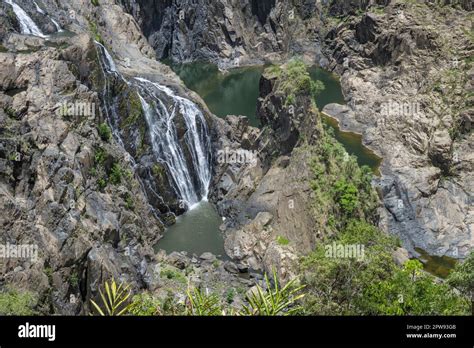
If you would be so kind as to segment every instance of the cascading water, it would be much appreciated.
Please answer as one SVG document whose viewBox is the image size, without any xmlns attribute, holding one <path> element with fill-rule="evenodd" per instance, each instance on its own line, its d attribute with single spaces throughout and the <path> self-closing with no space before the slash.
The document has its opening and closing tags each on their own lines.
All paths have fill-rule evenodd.
<svg viewBox="0 0 474 348">
<path fill-rule="evenodd" d="M 40 30 L 35 23 L 23 9 L 18 5 L 11 0 L 5 0 L 7 4 L 11 5 L 15 14 L 20 22 L 21 32 L 24 34 L 32 35 L 44 38 L 48 37 L 43 34 L 41 30 Z"/>
<path fill-rule="evenodd" d="M 52 18 L 50 18 L 51 21 L 54 25 L 55 26 L 58 33 L 64 31 L 56 20 Z M 39 5 L 38 5 L 36 1 L 33 1 L 34 4 L 36 8 L 37 12 L 43 15 L 46 15 L 45 11 L 43 11 Z"/>
<path fill-rule="evenodd" d="M 45 14 L 45 13 L 39 6 L 36 1 L 33 1 L 33 2 L 35 5 L 37 11 L 41 14 Z"/>
<path fill-rule="evenodd" d="M 94 42 L 96 46 L 100 52 L 99 56 L 102 69 L 104 76 L 104 88 L 102 93 L 104 101 L 107 104 L 104 110 L 107 116 L 107 119 L 112 130 L 114 137 L 120 144 L 124 149 L 124 145 L 120 134 L 119 123 L 119 117 L 114 106 L 117 97 L 112 95 L 110 88 L 109 81 L 107 77 L 113 76 L 114 78 L 118 78 L 128 84 L 126 80 L 118 71 L 116 67 L 115 63 L 113 59 L 106 48 L 101 44 L 97 41 Z M 109 101 L 109 97 L 113 99 L 112 101 Z"/>
<path fill-rule="evenodd" d="M 160 162 L 165 164 L 170 172 L 177 191 L 182 199 L 191 208 L 197 204 L 201 199 L 207 199 L 209 185 L 211 180 L 210 161 L 210 145 L 206 123 L 202 112 L 190 101 L 176 95 L 168 88 L 142 78 L 135 78 L 139 83 L 139 89 L 155 102 L 154 108 L 140 95 L 142 104 L 151 133 L 154 153 Z M 189 168 L 185 157 L 184 150 L 179 141 L 175 121 L 178 109 L 183 116 L 187 130 L 185 136 L 185 142 L 191 154 L 193 168 Z M 172 100 L 174 104 L 170 113 L 158 96 L 161 91 Z M 193 183 L 192 174 L 193 169 L 199 181 L 196 189 Z"/>
<path fill-rule="evenodd" d="M 61 32 L 63 32 L 63 30 L 57 21 L 56 21 L 52 18 L 50 18 L 50 19 L 55 26 L 58 33 Z"/>
<path fill-rule="evenodd" d="M 102 66 L 106 73 L 108 74 L 112 74 L 116 76 L 119 76 L 123 78 L 121 74 L 119 73 L 117 69 L 114 61 L 107 49 L 102 44 L 97 41 L 94 41 L 96 45 L 100 48 L 101 56 L 100 54 L 101 60 Z"/>
<path fill-rule="evenodd" d="M 211 151 L 208 130 L 204 116 L 197 106 L 189 100 L 176 95 L 172 90 L 166 87 L 142 78 L 135 78 L 132 83 L 137 87 L 139 96 L 149 130 L 153 153 L 158 162 L 166 166 L 169 178 L 174 187 L 176 193 L 189 210 L 202 200 L 206 200 L 211 179 Z M 95 42 L 101 53 L 101 63 L 104 73 L 115 78 L 121 78 L 125 83 L 130 84 L 119 72 L 112 57 L 104 46 L 97 42 Z M 120 136 L 119 121 L 119 115 L 116 113 L 113 100 L 108 106 L 106 111 L 115 136 L 123 144 Z M 183 118 L 187 130 L 184 137 L 185 144 L 190 156 L 190 162 L 186 159 L 184 146 L 180 141 L 175 123 L 179 111 Z M 163 101 L 163 97 L 173 101 L 172 111 L 168 111 Z M 104 89 L 104 94 L 109 94 L 109 86 L 107 80 Z M 197 175 L 197 180 L 193 180 L 193 175 Z"/>
</svg>

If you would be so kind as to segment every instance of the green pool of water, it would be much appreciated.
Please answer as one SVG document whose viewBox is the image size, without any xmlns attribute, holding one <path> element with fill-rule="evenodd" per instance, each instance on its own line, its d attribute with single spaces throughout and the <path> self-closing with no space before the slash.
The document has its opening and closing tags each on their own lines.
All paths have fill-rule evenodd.
<svg viewBox="0 0 474 348">
<path fill-rule="evenodd" d="M 365 165 L 371 168 L 374 174 L 380 176 L 380 165 L 383 160 L 372 151 L 363 145 L 362 140 L 362 135 L 352 132 L 342 131 L 339 126 L 338 120 L 325 114 L 321 113 L 322 119 L 325 124 L 333 130 L 334 137 L 341 143 L 349 154 L 356 156 L 358 164 L 361 166 Z"/>
<path fill-rule="evenodd" d="M 222 224 L 223 220 L 218 214 L 213 205 L 208 202 L 203 201 L 190 211 L 183 215 L 178 217 L 176 224 L 168 228 L 164 233 L 164 237 L 159 241 L 155 247 L 156 252 L 161 249 L 169 253 L 176 251 L 185 251 L 191 254 L 195 254 L 198 256 L 205 252 L 210 252 L 225 259 L 224 242 L 223 234 L 218 228 Z"/>
<path fill-rule="evenodd" d="M 259 82 L 264 68 L 260 66 L 256 67 L 249 67 L 232 69 L 226 73 L 218 70 L 217 66 L 207 63 L 191 63 L 182 65 L 170 65 L 173 70 L 179 75 L 187 87 L 199 94 L 207 104 L 212 113 L 220 117 L 231 115 L 247 116 L 249 119 L 249 124 L 256 127 L 259 127 L 259 121 L 256 116 L 257 102 L 259 94 Z"/>
<path fill-rule="evenodd" d="M 260 124 L 256 114 L 259 91 L 259 83 L 264 67 L 249 67 L 233 69 L 226 72 L 219 71 L 215 65 L 204 63 L 193 63 L 181 65 L 169 65 L 179 75 L 187 87 L 199 94 L 213 113 L 221 118 L 230 115 L 240 115 L 247 116 L 251 125 L 258 127 Z M 166 230 L 164 236 L 156 246 L 156 250 L 162 249 L 168 252 L 177 251 L 185 251 L 199 255 L 206 251 L 225 257 L 222 232 L 218 229 L 223 221 L 209 202 L 202 202 L 199 206 L 177 219 L 177 223 Z M 360 165 L 368 165 L 377 173 L 380 161 L 372 152 L 363 146 L 361 136 L 354 133 L 340 131 L 337 121 L 328 117 L 323 117 L 324 123 L 334 130 L 334 135 L 343 145 L 350 154 L 355 155 Z M 310 67 L 309 72 L 313 79 L 321 80 L 325 85 L 325 90 L 315 99 L 319 109 L 330 103 L 345 103 L 339 80 L 335 75 L 316 67 Z"/>
<path fill-rule="evenodd" d="M 423 263 L 424 270 L 436 276 L 444 279 L 447 278 L 452 269 L 456 266 L 457 260 L 453 258 L 446 256 L 436 256 L 430 255 L 425 251 L 419 248 L 415 248 L 415 251 L 420 254 L 419 260 Z"/>
<path fill-rule="evenodd" d="M 333 130 L 334 137 L 341 143 L 349 154 L 356 156 L 358 164 L 361 166 L 365 165 L 370 167 L 376 176 L 380 174 L 379 168 L 382 161 L 376 154 L 365 146 L 363 144 L 361 135 L 353 132 L 342 131 L 337 120 L 324 114 L 321 114 L 323 123 Z M 325 86 L 325 90 L 320 93 L 316 98 L 316 104 L 321 111 L 328 104 L 333 103 L 344 104 L 344 98 L 338 77 L 336 75 L 317 67 L 312 67 L 308 69 L 313 80 L 319 80 L 323 82 Z"/>
<path fill-rule="evenodd" d="M 308 68 L 309 74 L 313 80 L 318 80 L 324 82 L 325 88 L 316 98 L 316 104 L 321 111 L 327 104 L 334 103 L 344 104 L 344 97 L 341 88 L 339 79 L 336 75 L 315 66 Z"/>
<path fill-rule="evenodd" d="M 256 116 L 257 101 L 259 94 L 259 80 L 265 67 L 250 67 L 234 69 L 227 72 L 220 72 L 215 65 L 204 63 L 193 63 L 182 65 L 171 65 L 172 69 L 180 76 L 186 86 L 200 95 L 214 114 L 220 117 L 224 117 L 228 115 L 243 115 L 249 117 L 249 124 L 259 127 L 259 121 Z M 223 221 L 209 202 L 202 202 L 198 207 L 177 219 L 177 223 L 166 231 L 164 237 L 155 248 L 169 251 L 185 251 L 199 255 L 207 251 L 225 257 L 222 232 L 218 229 Z M 351 132 L 341 131 L 337 120 L 333 118 L 323 114 L 322 119 L 326 126 L 333 130 L 334 136 L 345 148 L 349 154 L 356 156 L 359 165 L 367 165 L 378 175 L 382 159 L 362 144 L 362 135 Z M 326 88 L 314 100 L 321 111 L 327 104 L 334 103 L 345 104 L 338 76 L 317 67 L 310 67 L 308 71 L 313 79 L 322 81 Z M 446 277 L 457 261 L 448 257 L 431 256 L 422 250 L 416 249 L 421 255 L 420 259 L 423 263 L 426 271 L 442 278 Z"/>
<path fill-rule="evenodd" d="M 213 113 L 221 118 L 231 114 L 248 116 L 250 125 L 258 127 L 259 121 L 256 115 L 257 101 L 259 94 L 259 83 L 264 67 L 249 67 L 233 69 L 227 72 L 222 72 L 214 65 L 206 63 L 193 63 L 180 65 L 171 65 L 172 69 L 178 74 L 187 87 L 199 94 Z M 333 129 L 334 136 L 345 148 L 348 153 L 357 157 L 358 165 L 368 165 L 377 175 L 382 160 L 371 151 L 363 145 L 361 135 L 340 130 L 337 120 L 323 115 L 322 120 L 329 127 Z M 310 67 L 308 71 L 313 79 L 322 81 L 326 88 L 316 98 L 317 107 L 321 110 L 328 104 L 333 103 L 344 104 L 344 99 L 339 80 L 336 75 L 317 67 Z"/>
</svg>

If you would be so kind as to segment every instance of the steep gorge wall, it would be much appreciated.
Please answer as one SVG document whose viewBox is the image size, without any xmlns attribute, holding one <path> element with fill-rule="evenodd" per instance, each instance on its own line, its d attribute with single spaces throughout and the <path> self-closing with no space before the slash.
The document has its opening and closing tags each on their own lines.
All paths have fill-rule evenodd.
<svg viewBox="0 0 474 348">
<path fill-rule="evenodd" d="M 235 66 L 261 63 L 267 60 L 277 60 L 294 53 L 303 53 L 309 49 L 315 50 L 308 42 L 315 40 L 314 31 L 301 29 L 302 18 L 312 22 L 316 20 L 317 8 L 315 2 L 304 0 L 294 0 L 290 1 L 268 0 L 261 1 L 253 0 L 236 1 L 232 0 L 200 0 L 196 1 L 180 0 L 162 2 L 158 5 L 154 1 L 141 0 L 134 2 L 127 0 L 120 0 L 124 7 L 134 15 L 155 51 L 158 59 L 168 58 L 175 62 L 186 62 L 200 60 L 211 61 L 224 68 Z"/>
<path fill-rule="evenodd" d="M 43 22 L 37 21 L 41 29 L 54 18 L 74 33 L 44 38 L 22 35 L 10 7 L 0 3 L 0 22 L 9 24 L 3 34 L 0 53 L 0 203 L 2 213 L 0 220 L 0 244 L 22 244 L 37 247 L 38 258 L 0 258 L 0 291 L 20 290 L 32 292 L 37 303 L 35 310 L 41 314 L 87 314 L 90 309 L 90 300 L 98 297 L 98 288 L 111 278 L 129 283 L 135 292 L 144 289 L 162 294 L 173 288 L 173 296 L 184 296 L 185 286 L 178 288 L 163 276 L 161 270 L 191 264 L 186 255 L 156 255 L 152 247 L 163 234 L 163 223 L 173 222 L 174 216 L 170 211 L 182 212 L 175 193 L 151 152 L 151 142 L 136 87 L 125 82 L 123 77 L 143 76 L 168 86 L 177 94 L 201 102 L 181 86 L 179 80 L 170 69 L 149 58 L 152 49 L 147 45 L 135 21 L 112 1 L 101 1 L 101 6 L 94 6 L 89 0 L 62 2 L 60 8 L 54 0 L 37 1 L 46 13 Z M 236 275 L 230 275 L 219 261 L 202 265 L 199 260 L 192 280 L 206 283 L 210 288 L 219 278 L 242 286 L 253 285 L 250 281 L 241 284 Z M 110 53 L 117 71 L 107 78 L 103 73 L 103 54 L 95 40 L 101 41 Z M 101 126 L 108 121 L 117 124 L 121 138 L 108 136 Z M 178 109 L 177 116 L 179 136 L 184 136 L 187 130 Z M 17 0 L 33 16 L 37 10 L 29 8 L 30 1 Z M 163 102 L 171 110 L 174 102 L 165 98 Z M 206 113 L 210 124 L 214 116 Z M 206 272 L 206 279 L 201 278 L 200 272 Z M 84 109 L 75 109 L 80 104 Z"/>
<path fill-rule="evenodd" d="M 343 128 L 362 133 L 364 142 L 384 158 L 380 186 L 385 206 L 383 223 L 387 230 L 400 236 L 412 253 L 416 255 L 415 246 L 434 254 L 465 257 L 474 246 L 472 196 L 473 169 L 472 150 L 472 139 L 473 102 L 467 91 L 472 90 L 472 77 L 474 72 L 471 60 L 474 45 L 468 34 L 473 14 L 463 8 L 471 8 L 468 2 L 455 6 L 424 3 L 412 3 L 400 1 L 392 4 L 385 12 L 375 11 L 352 17 L 329 32 L 325 40 L 325 51 L 330 60 L 328 67 L 338 72 L 349 107 L 338 110 L 327 110 L 339 119 Z"/>
<path fill-rule="evenodd" d="M 420 62 L 432 61 L 440 71 L 448 71 L 451 58 L 447 52 L 446 42 L 461 43 L 453 49 L 465 60 L 471 49 L 466 33 L 470 30 L 469 13 L 472 9 L 472 1 L 424 1 L 380 0 L 282 1 L 247 1 L 187 2 L 175 1 L 166 10 L 174 20 L 164 21 L 158 31 L 167 43 L 157 44 L 150 38 L 159 58 L 163 57 L 162 47 L 170 47 L 167 56 L 176 62 L 203 60 L 214 62 L 223 68 L 266 61 L 281 62 L 295 55 L 302 55 L 308 62 L 318 62 L 341 75 L 343 88 L 349 104 L 349 117 L 356 118 L 357 122 L 340 117 L 344 127 L 363 133 L 365 143 L 385 158 L 382 170 L 385 176 L 382 183 L 387 216 L 385 228 L 401 236 L 414 254 L 415 245 L 437 255 L 465 256 L 473 244 L 472 211 L 469 207 L 473 195 L 468 189 L 471 181 L 469 151 L 470 124 L 472 120 L 469 101 L 460 94 L 451 101 L 424 88 L 418 87 L 412 77 L 429 85 L 445 78 Z M 447 108 L 453 115 L 449 121 L 447 116 L 439 123 L 433 120 L 431 111 L 423 110 L 424 120 L 416 124 L 404 114 L 397 124 L 406 130 L 394 129 L 382 114 L 381 105 L 402 100 L 419 103 L 425 108 L 430 104 L 437 108 Z M 457 88 L 469 89 L 470 67 L 463 65 Z M 454 129 L 461 129 L 461 136 L 454 140 L 449 134 Z M 428 15 L 436 19 L 436 27 L 432 28 L 426 19 Z M 381 98 L 377 90 L 385 90 L 391 97 Z M 464 158 L 456 165 L 452 159 L 455 151 L 457 158 Z M 443 15 L 454 29 L 441 22 Z M 448 38 L 450 32 L 456 32 L 458 38 Z M 179 13 L 183 8 L 184 20 L 179 21 Z"/>
</svg>

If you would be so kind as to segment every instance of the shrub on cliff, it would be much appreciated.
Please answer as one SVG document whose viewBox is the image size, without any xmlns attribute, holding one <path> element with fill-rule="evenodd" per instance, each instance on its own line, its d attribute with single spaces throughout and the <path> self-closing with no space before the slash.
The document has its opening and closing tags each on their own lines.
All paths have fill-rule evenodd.
<svg viewBox="0 0 474 348">
<path fill-rule="evenodd" d="M 315 196 L 314 203 L 314 213 L 321 224 L 318 229 L 333 233 L 344 228 L 348 220 L 355 218 L 362 220 L 371 221 L 375 219 L 378 202 L 378 197 L 371 184 L 372 178 L 372 170 L 367 166 L 359 167 L 355 158 L 347 154 L 342 145 L 325 133 L 321 138 L 319 144 L 312 148 L 314 156 L 310 164 L 313 174 L 313 178 L 310 184 Z"/>
<path fill-rule="evenodd" d="M 108 142 L 109 142 L 112 136 L 112 133 L 110 129 L 106 123 L 101 123 L 98 127 L 99 136 L 100 136 L 103 141 Z"/>
<path fill-rule="evenodd" d="M 0 315 L 19 315 L 17 316 L 33 315 L 37 314 L 34 309 L 37 304 L 37 299 L 32 293 L 28 291 L 24 291 L 20 292 L 16 290 L 10 289 L 6 289 L 2 292 L 0 292 Z"/>
<path fill-rule="evenodd" d="M 280 82 L 278 87 L 278 91 L 286 95 L 286 100 L 285 104 L 289 105 L 294 103 L 296 98 L 299 94 L 305 94 L 315 97 L 326 88 L 321 81 L 314 81 L 311 77 L 304 62 L 300 59 L 294 58 L 279 69 L 273 68 L 269 68 L 268 72 L 273 75 L 280 77 Z"/>
</svg>

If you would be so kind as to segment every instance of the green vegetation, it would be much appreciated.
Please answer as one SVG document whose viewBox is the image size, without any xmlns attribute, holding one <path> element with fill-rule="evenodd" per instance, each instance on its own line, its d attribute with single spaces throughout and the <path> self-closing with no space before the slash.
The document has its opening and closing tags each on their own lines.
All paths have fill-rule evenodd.
<svg viewBox="0 0 474 348">
<path fill-rule="evenodd" d="M 365 290 L 361 299 L 360 306 L 364 313 L 375 314 L 402 315 L 459 315 L 468 314 L 469 305 L 466 299 L 454 293 L 453 289 L 446 284 L 442 283 L 437 283 L 434 278 L 426 273 L 422 272 L 423 265 L 417 260 L 411 260 L 406 262 L 403 268 L 396 268 L 390 278 L 385 279 L 379 283 L 372 283 Z"/>
<path fill-rule="evenodd" d="M 268 67 L 267 67 L 264 72 L 267 78 L 271 79 L 276 78 L 280 78 L 283 70 L 282 69 L 279 65 L 272 65 Z"/>
<path fill-rule="evenodd" d="M 275 269 L 273 272 L 274 285 L 273 287 L 266 273 L 265 275 L 265 279 L 267 291 L 264 291 L 258 284 L 256 287 L 256 291 L 251 292 L 251 294 L 247 296 L 248 305 L 244 305 L 241 314 L 246 315 L 270 316 L 285 315 L 294 315 L 299 313 L 302 311 L 302 307 L 296 304 L 298 300 L 302 299 L 305 295 L 300 292 L 305 286 L 297 285 L 296 279 L 291 280 L 283 287 L 279 286 L 277 275 Z"/>
<path fill-rule="evenodd" d="M 131 304 L 127 302 L 131 294 L 130 290 L 129 292 L 130 285 L 122 283 L 118 286 L 114 279 L 105 282 L 105 295 L 99 287 L 99 290 L 102 307 L 98 305 L 95 301 L 91 300 L 91 303 L 99 315 L 103 316 L 120 316 L 129 312 L 131 307 Z"/>
<path fill-rule="evenodd" d="M 34 294 L 26 290 L 21 292 L 11 289 L 7 289 L 0 293 L 0 315 L 15 315 L 22 316 L 33 315 L 37 314 L 34 309 L 37 304 L 37 300 Z"/>
<path fill-rule="evenodd" d="M 119 185 L 120 184 L 122 180 L 122 176 L 124 175 L 123 171 L 119 163 L 114 163 L 109 174 L 109 179 L 111 183 L 115 185 Z"/>
<path fill-rule="evenodd" d="M 215 316 L 223 314 L 223 310 L 218 296 L 214 294 L 204 294 L 202 290 L 194 288 L 195 289 L 188 289 L 187 293 L 188 299 L 188 305 L 186 311 L 186 315 L 201 316 Z"/>
<path fill-rule="evenodd" d="M 99 189 L 103 190 L 107 185 L 107 181 L 102 177 L 97 179 L 97 182 Z"/>
<path fill-rule="evenodd" d="M 113 279 L 105 283 L 105 296 L 100 288 L 102 306 L 91 300 L 93 307 L 97 313 L 103 316 L 110 315 L 134 315 L 138 316 L 171 315 L 208 316 L 227 315 L 263 315 L 267 316 L 288 315 L 294 315 L 302 312 L 302 308 L 298 303 L 304 296 L 301 292 L 305 285 L 298 285 L 296 280 L 292 280 L 282 287 L 279 284 L 275 270 L 273 276 L 274 286 L 265 274 L 266 290 L 257 285 L 255 291 L 247 297 L 248 305 L 244 306 L 238 311 L 226 306 L 233 303 L 236 293 L 244 293 L 243 289 L 236 290 L 232 288 L 226 292 L 226 301 L 223 301 L 216 293 L 209 293 L 200 288 L 187 287 L 185 303 L 176 301 L 175 294 L 171 290 L 164 299 L 159 299 L 148 293 L 143 293 L 133 296 L 132 300 L 128 301 L 130 296 L 129 285 L 122 284 L 118 287 Z M 161 276 L 170 279 L 182 278 L 186 281 L 183 275 L 179 272 L 169 268 L 161 271 Z"/>
<path fill-rule="evenodd" d="M 370 8 L 370 12 L 380 15 L 381 15 L 385 14 L 386 10 L 385 7 L 381 7 L 373 6 Z"/>
<path fill-rule="evenodd" d="M 316 250 L 302 260 L 302 271 L 308 293 L 305 299 L 304 307 L 307 314 L 333 315 L 451 315 L 467 314 L 469 306 L 466 298 L 455 294 L 452 288 L 445 284 L 436 282 L 434 277 L 423 272 L 421 263 L 416 260 L 408 261 L 403 267 L 399 267 L 392 258 L 392 253 L 398 244 L 396 239 L 383 233 L 367 222 L 356 220 L 351 220 L 340 234 L 331 240 L 326 241 L 327 245 L 334 241 L 343 245 L 358 244 L 363 246 L 364 254 L 362 258 L 351 258 L 327 257 L 324 245 L 320 244 Z"/>
<path fill-rule="evenodd" d="M 106 151 L 102 148 L 97 148 L 94 154 L 94 166 L 95 167 L 91 168 L 90 174 L 98 177 L 97 180 L 97 184 L 100 190 L 103 190 L 107 185 L 107 179 L 105 171 L 105 163 L 107 159 L 108 155 Z"/>
<path fill-rule="evenodd" d="M 359 167 L 355 157 L 349 156 L 341 144 L 336 141 L 333 137 L 325 132 L 322 136 L 319 144 L 308 149 L 314 155 L 310 164 L 313 174 L 313 178 L 310 184 L 315 196 L 313 211 L 319 222 L 319 229 L 332 233 L 336 233 L 346 225 L 347 221 L 353 218 L 369 221 L 374 221 L 376 217 L 376 209 L 378 205 L 378 197 L 371 184 L 373 176 L 371 169 L 367 166 Z"/>
<path fill-rule="evenodd" d="M 15 162 L 19 160 L 19 157 L 17 152 L 11 152 L 8 156 L 8 160 L 11 161 L 15 161 Z M 20 157 L 21 159 L 21 156 Z"/>
<path fill-rule="evenodd" d="M 112 136 L 112 133 L 109 127 L 106 123 L 101 123 L 98 127 L 98 131 L 100 136 L 103 141 L 109 142 Z"/>
<path fill-rule="evenodd" d="M 95 6 L 99 6 L 100 4 L 99 5 L 99 0 L 91 0 L 91 4 Z"/>
<path fill-rule="evenodd" d="M 469 255 L 465 261 L 457 264 L 455 268 L 451 273 L 448 278 L 448 284 L 449 284 L 461 292 L 462 294 L 471 299 L 471 308 L 473 312 L 472 314 L 474 315 L 474 251 L 471 251 Z"/>
<path fill-rule="evenodd" d="M 125 197 L 126 208 L 130 210 L 134 210 L 135 209 L 135 205 L 134 201 L 132 197 L 128 192 Z"/>
<path fill-rule="evenodd" d="M 79 284 L 79 277 L 77 273 L 78 272 L 72 272 L 69 278 L 70 285 L 73 287 L 77 287 Z"/>
<path fill-rule="evenodd" d="M 142 105 L 137 92 L 133 90 L 127 97 L 122 99 L 122 103 L 120 105 L 120 110 L 124 112 L 127 116 L 124 122 L 123 127 L 130 127 L 137 124 L 138 122 L 143 121 L 142 117 L 143 113 Z"/>
<path fill-rule="evenodd" d="M 160 310 L 161 302 L 148 293 L 143 293 L 134 296 L 130 305 L 129 309 L 128 314 L 136 316 L 152 316 L 161 314 Z"/>
<path fill-rule="evenodd" d="M 94 157 L 96 166 L 97 165 L 102 165 L 105 163 L 107 156 L 107 154 L 105 150 L 101 148 L 98 148 L 95 152 Z"/>
<path fill-rule="evenodd" d="M 226 293 L 226 300 L 228 304 L 232 304 L 234 301 L 235 296 L 236 292 L 237 291 L 233 288 L 229 288 Z"/>
<path fill-rule="evenodd" d="M 350 216 L 353 212 L 359 205 L 358 196 L 358 190 L 353 183 L 348 183 L 345 179 L 341 179 L 336 182 L 334 186 L 335 198 L 340 207 L 341 211 L 346 215 Z"/>
<path fill-rule="evenodd" d="M 94 40 L 95 40 L 103 45 L 105 44 L 105 43 L 98 30 L 97 25 L 95 22 L 89 22 L 89 29 L 93 35 Z M 98 0 L 96 0 L 97 2 L 97 6 L 98 4 Z"/>
<path fill-rule="evenodd" d="M 278 67 L 272 66 L 265 71 L 268 77 L 279 77 L 279 84 L 277 88 L 278 92 L 287 95 L 285 104 L 290 105 L 294 104 L 297 96 L 301 94 L 308 95 L 315 97 L 326 88 L 321 81 L 313 81 L 313 80 L 307 70 L 306 66 L 302 60 L 295 58 L 288 62 L 284 67 Z"/>
<path fill-rule="evenodd" d="M 161 181 L 165 178 L 166 178 L 166 171 L 164 167 L 160 164 L 155 163 L 152 167 L 152 172 L 155 177 Z"/>
<path fill-rule="evenodd" d="M 326 236 L 313 252 L 302 259 L 300 273 L 302 283 L 306 285 L 306 295 L 301 304 L 305 314 L 332 315 L 461 315 L 469 313 L 469 302 L 466 297 L 467 289 L 460 284 L 464 296 L 455 293 L 447 283 L 441 283 L 432 276 L 422 271 L 422 264 L 415 260 L 408 261 L 403 267 L 396 264 L 392 255 L 400 243 L 396 238 L 386 235 L 373 225 L 377 220 L 378 196 L 371 184 L 372 180 L 372 173 L 369 167 L 359 167 L 355 157 L 349 156 L 344 149 L 326 130 L 322 135 L 318 144 L 306 147 L 305 151 L 312 153 L 311 167 L 313 174 L 311 185 L 314 195 L 313 213 L 317 222 L 316 228 Z M 335 257 L 327 252 L 326 246 L 334 244 L 355 246 L 364 252 L 359 257 Z M 469 271 L 463 270 L 461 279 L 468 278 Z"/>
<path fill-rule="evenodd" d="M 277 243 L 282 246 L 288 245 L 289 244 L 289 240 L 286 238 L 282 236 L 278 236 L 276 239 Z"/>
<path fill-rule="evenodd" d="M 113 162 L 113 158 L 108 154 L 106 150 L 102 148 L 97 148 L 94 154 L 94 167 L 91 169 L 90 174 L 97 177 L 97 183 L 100 189 L 104 189 L 109 182 L 114 185 L 118 185 L 122 183 L 122 178 L 130 178 L 134 175 L 129 171 L 124 170 L 121 165 L 118 161 Z M 131 208 L 133 205 L 133 200 L 126 198 L 127 203 Z M 112 165 L 109 164 L 112 162 Z"/>
<path fill-rule="evenodd" d="M 161 269 L 160 275 L 161 277 L 165 277 L 168 279 L 174 279 L 182 283 L 186 283 L 186 279 L 185 277 L 179 270 L 169 267 L 162 270 Z"/>
<path fill-rule="evenodd" d="M 53 282 L 52 281 L 52 279 L 53 271 L 51 267 L 45 267 L 44 272 L 48 278 L 49 283 Z"/>
<path fill-rule="evenodd" d="M 4 111 L 5 113 L 8 117 L 16 119 L 17 117 L 17 113 L 14 109 L 10 107 L 6 107 L 5 109 L 4 107 Z"/>
</svg>

